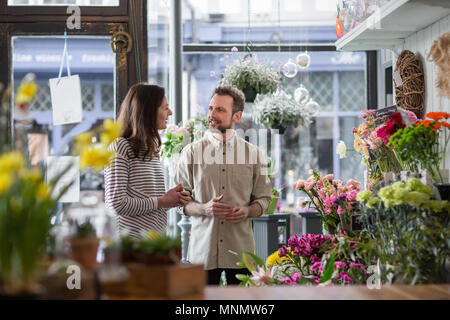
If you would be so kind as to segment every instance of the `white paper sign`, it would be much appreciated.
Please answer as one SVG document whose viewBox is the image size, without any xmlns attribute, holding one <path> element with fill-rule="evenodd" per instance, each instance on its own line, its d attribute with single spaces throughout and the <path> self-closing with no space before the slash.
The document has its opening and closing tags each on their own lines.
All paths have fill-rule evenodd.
<svg viewBox="0 0 450 320">
<path fill-rule="evenodd" d="M 77 123 L 82 121 L 82 105 L 81 92 L 80 79 L 78 75 L 71 76 L 51 79 L 49 80 L 53 113 L 53 125 L 59 125 L 73 123 Z"/>
<path fill-rule="evenodd" d="M 398 86 L 402 86 L 403 82 L 402 83 L 402 79 L 399 72 L 397 71 L 396 70 L 393 74 L 394 81 L 397 87 Z"/>
<path fill-rule="evenodd" d="M 80 196 L 80 182 L 79 161 L 79 157 L 63 156 L 59 157 L 51 156 L 47 158 L 47 184 L 51 181 L 70 165 L 71 165 L 70 169 L 64 174 L 55 186 L 53 196 L 57 196 L 63 188 L 73 182 L 73 183 L 59 201 L 63 203 L 79 202 Z"/>
</svg>

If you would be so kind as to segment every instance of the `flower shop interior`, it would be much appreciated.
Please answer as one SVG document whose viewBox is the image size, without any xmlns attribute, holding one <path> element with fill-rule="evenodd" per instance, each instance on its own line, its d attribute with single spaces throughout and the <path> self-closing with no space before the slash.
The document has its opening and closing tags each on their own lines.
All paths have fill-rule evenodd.
<svg viewBox="0 0 450 320">
<path fill-rule="evenodd" d="M 450 296 L 450 179 L 450 1 L 433 0 L 8 0 L 0 2 L 0 298 L 97 300 L 108 299 L 298 300 L 305 299 L 430 299 L 449 300 Z M 167 210 L 167 226 L 161 232 L 150 231 L 138 240 L 118 231 L 115 212 L 106 206 L 104 170 L 113 156 L 107 146 L 122 134 L 117 119 L 121 104 L 131 86 L 144 82 L 164 87 L 172 113 L 167 129 L 161 131 L 161 161 L 167 190 L 174 188 L 174 172 L 184 145 L 203 138 L 212 91 L 220 85 L 232 86 L 245 93 L 245 108 L 236 128 L 253 144 L 250 132 L 261 133 L 255 143 L 267 153 L 267 174 L 273 191 L 267 209 L 259 216 L 250 218 L 256 251 L 235 253 L 236 267 L 249 271 L 236 276 L 241 285 L 232 285 L 225 271 L 218 285 L 207 285 L 205 266 L 187 261 L 192 219 L 179 207 Z"/>
</svg>

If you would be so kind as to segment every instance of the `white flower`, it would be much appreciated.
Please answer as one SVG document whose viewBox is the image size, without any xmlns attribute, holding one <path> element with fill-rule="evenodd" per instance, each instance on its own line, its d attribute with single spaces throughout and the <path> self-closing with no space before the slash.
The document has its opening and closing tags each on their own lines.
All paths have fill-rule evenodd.
<svg viewBox="0 0 450 320">
<path fill-rule="evenodd" d="M 255 282 L 261 286 L 267 285 L 274 276 L 274 272 L 273 268 L 267 268 L 267 270 L 259 266 L 258 266 L 256 271 L 252 271 L 252 276 L 250 279 Z"/>
<path fill-rule="evenodd" d="M 344 142 L 344 141 L 341 140 L 338 144 L 336 148 L 336 152 L 340 157 L 340 159 L 345 158 L 346 156 L 347 147 L 346 146 Z"/>
<path fill-rule="evenodd" d="M 275 123 L 284 127 L 293 126 L 295 127 L 300 126 L 308 126 L 312 121 L 311 115 L 306 111 L 304 102 L 303 104 L 296 101 L 291 96 L 280 90 L 271 95 L 259 96 L 256 98 L 252 114 L 253 119 L 256 123 L 261 124 L 267 127 L 271 127 Z"/>
</svg>

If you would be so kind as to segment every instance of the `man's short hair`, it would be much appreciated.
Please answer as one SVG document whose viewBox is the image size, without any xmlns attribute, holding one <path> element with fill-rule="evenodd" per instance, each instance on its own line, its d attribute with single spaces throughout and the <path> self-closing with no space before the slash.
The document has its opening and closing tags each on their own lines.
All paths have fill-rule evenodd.
<svg viewBox="0 0 450 320">
<path fill-rule="evenodd" d="M 233 99 L 233 106 L 232 110 L 233 114 L 239 111 L 243 111 L 244 110 L 245 100 L 245 96 L 242 91 L 236 88 L 229 86 L 220 86 L 216 88 L 215 88 L 214 92 L 212 96 L 216 95 L 222 96 L 227 95 L 232 97 Z"/>
</svg>

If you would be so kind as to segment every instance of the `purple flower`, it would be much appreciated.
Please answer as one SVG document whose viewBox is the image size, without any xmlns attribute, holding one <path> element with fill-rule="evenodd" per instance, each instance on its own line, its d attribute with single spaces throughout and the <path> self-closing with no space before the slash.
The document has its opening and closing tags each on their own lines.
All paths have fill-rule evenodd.
<svg viewBox="0 0 450 320">
<path fill-rule="evenodd" d="M 352 282 L 351 278 L 344 272 L 342 272 L 341 271 L 340 276 L 345 282 L 350 283 Z"/>
<path fill-rule="evenodd" d="M 286 246 L 281 247 L 278 251 L 278 256 L 281 258 L 287 255 L 288 251 Z"/>
<path fill-rule="evenodd" d="M 310 261 L 313 263 L 320 261 L 322 260 L 316 255 L 318 254 L 314 254 L 310 257 Z"/>
<path fill-rule="evenodd" d="M 316 262 L 311 266 L 311 270 L 313 271 L 320 267 L 321 266 L 321 262 L 319 261 L 320 262 Z"/>
<path fill-rule="evenodd" d="M 363 269 L 364 267 L 364 265 L 363 264 L 351 262 L 350 264 L 350 268 L 359 269 Z"/>
<path fill-rule="evenodd" d="M 347 266 L 344 262 L 336 261 L 334 265 L 334 270 L 336 270 L 338 268 L 346 269 L 347 267 Z"/>
</svg>

